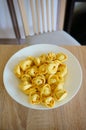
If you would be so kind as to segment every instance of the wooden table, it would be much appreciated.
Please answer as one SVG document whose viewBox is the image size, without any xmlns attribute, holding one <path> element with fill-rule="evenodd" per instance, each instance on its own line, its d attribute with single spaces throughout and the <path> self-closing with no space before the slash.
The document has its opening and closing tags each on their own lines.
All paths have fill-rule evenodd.
<svg viewBox="0 0 86 130">
<path fill-rule="evenodd" d="M 83 80 L 82 85 L 79 91 L 75 97 L 68 103 L 63 106 L 59 107 L 59 108 L 47 111 L 48 110 L 44 111 L 40 110 L 41 111 L 29 109 L 15 102 L 7 93 L 3 84 L 3 70 L 5 66 L 6 63 L 11 56 L 20 49 L 26 46 L 24 45 L 0 45 L 0 130 L 86 130 L 86 78 L 85 80 L 86 73 L 85 69 L 86 65 L 86 47 L 84 46 L 64 46 L 75 55 L 79 61 L 81 65 L 83 73 Z M 75 81 L 76 83 L 76 78 Z"/>
</svg>

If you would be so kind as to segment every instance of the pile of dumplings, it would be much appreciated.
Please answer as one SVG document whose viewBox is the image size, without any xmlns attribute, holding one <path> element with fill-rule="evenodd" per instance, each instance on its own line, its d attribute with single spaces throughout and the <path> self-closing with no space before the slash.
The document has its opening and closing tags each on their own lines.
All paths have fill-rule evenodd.
<svg viewBox="0 0 86 130">
<path fill-rule="evenodd" d="M 29 103 L 34 104 L 40 104 L 45 106 L 49 108 L 50 108 L 54 107 L 56 102 L 58 102 L 62 100 L 67 96 L 67 92 L 64 88 L 64 85 L 67 73 L 68 73 L 67 66 L 65 63 L 65 61 L 69 58 L 63 53 L 59 53 L 49 52 L 46 54 L 42 54 L 37 57 L 31 56 L 29 56 L 23 60 L 22 60 L 15 66 L 14 71 L 14 72 L 16 76 L 20 81 L 19 88 L 22 92 L 28 96 L 28 99 Z"/>
</svg>

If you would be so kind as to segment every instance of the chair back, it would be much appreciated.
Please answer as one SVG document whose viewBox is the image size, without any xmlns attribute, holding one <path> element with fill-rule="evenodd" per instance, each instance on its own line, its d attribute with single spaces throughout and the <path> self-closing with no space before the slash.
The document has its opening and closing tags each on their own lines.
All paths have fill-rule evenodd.
<svg viewBox="0 0 86 130">
<path fill-rule="evenodd" d="M 66 0 L 18 0 L 18 3 L 19 7 L 22 20 L 23 26 L 25 32 L 25 36 L 39 34 L 49 32 L 61 30 L 63 29 L 64 18 L 65 10 Z"/>
</svg>

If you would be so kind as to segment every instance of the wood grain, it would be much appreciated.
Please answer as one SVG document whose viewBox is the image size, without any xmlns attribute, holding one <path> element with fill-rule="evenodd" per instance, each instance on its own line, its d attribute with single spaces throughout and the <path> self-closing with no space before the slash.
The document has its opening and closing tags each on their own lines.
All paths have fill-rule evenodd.
<svg viewBox="0 0 86 130">
<path fill-rule="evenodd" d="M 83 73 L 83 80 L 82 85 L 79 91 L 75 97 L 68 103 L 63 106 L 56 109 L 51 110 L 47 111 L 48 110 L 44 111 L 40 110 L 41 111 L 26 108 L 17 103 L 9 96 L 4 87 L 3 80 L 3 71 L 7 61 L 15 52 L 24 47 L 26 47 L 23 45 L 0 45 L 0 130 L 85 130 L 86 128 L 86 82 L 85 78 L 86 74 L 85 67 L 86 69 L 86 47 L 84 46 L 64 46 L 75 55 L 79 61 L 81 65 Z"/>
</svg>

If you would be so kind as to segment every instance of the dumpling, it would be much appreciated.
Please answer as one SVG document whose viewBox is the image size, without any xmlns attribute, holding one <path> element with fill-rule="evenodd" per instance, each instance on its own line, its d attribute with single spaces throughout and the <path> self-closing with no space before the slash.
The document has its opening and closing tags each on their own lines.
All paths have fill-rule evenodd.
<svg viewBox="0 0 86 130">
<path fill-rule="evenodd" d="M 21 76 L 21 70 L 19 65 L 16 65 L 14 69 L 15 76 L 16 75 L 19 79 Z"/>
<path fill-rule="evenodd" d="M 57 101 L 60 101 L 64 99 L 67 95 L 67 91 L 63 89 L 61 90 L 59 90 L 55 91 L 55 97 Z"/>
<path fill-rule="evenodd" d="M 36 66 L 34 66 L 30 67 L 30 68 L 26 70 L 26 73 L 33 77 L 35 77 L 38 72 L 38 70 Z"/>
<path fill-rule="evenodd" d="M 58 76 L 56 75 L 50 75 L 48 79 L 48 84 L 52 85 L 56 85 L 58 82 Z"/>
<path fill-rule="evenodd" d="M 32 64 L 32 60 L 28 59 L 26 60 L 21 61 L 19 65 L 20 65 L 20 68 L 24 71 L 29 68 L 30 68 L 31 64 Z"/>
<path fill-rule="evenodd" d="M 50 64 L 49 63 L 47 68 L 48 74 L 55 74 L 57 72 L 58 66 L 58 65 L 52 62 Z"/>
<path fill-rule="evenodd" d="M 53 52 L 49 52 L 47 55 L 47 60 L 50 61 L 54 61 L 56 58 L 56 54 Z"/>
<path fill-rule="evenodd" d="M 55 89 L 56 90 L 54 91 L 63 90 L 64 86 L 63 88 L 64 84 L 64 82 L 59 82 L 56 87 Z"/>
<path fill-rule="evenodd" d="M 31 76 L 27 74 L 22 74 L 21 77 L 21 81 L 28 81 L 30 84 L 31 80 Z"/>
<path fill-rule="evenodd" d="M 67 55 L 66 55 L 62 53 L 57 53 L 56 58 L 57 60 L 61 62 L 65 62 L 67 59 L 68 58 Z"/>
<path fill-rule="evenodd" d="M 37 75 L 34 79 L 33 77 L 32 83 L 35 85 L 40 86 L 44 84 L 45 84 L 45 76 L 43 75 Z"/>
<path fill-rule="evenodd" d="M 32 87 L 32 84 L 27 82 L 28 81 L 26 81 L 22 82 L 19 86 L 19 88 L 23 91 L 24 91 Z"/>
<path fill-rule="evenodd" d="M 53 97 L 51 96 L 49 96 L 45 98 L 42 100 L 42 102 L 45 106 L 50 108 L 54 107 L 55 103 L 55 101 Z"/>
<path fill-rule="evenodd" d="M 31 104 L 40 104 L 40 95 L 38 93 L 34 93 L 30 95 L 29 98 Z"/>
<path fill-rule="evenodd" d="M 41 63 L 41 64 L 46 63 L 47 59 L 47 58 L 46 54 L 43 54 L 39 56 Z"/>
<path fill-rule="evenodd" d="M 49 96 L 51 93 L 51 88 L 49 84 L 45 84 L 41 89 L 41 96 Z"/>
<path fill-rule="evenodd" d="M 65 64 L 60 64 L 58 67 L 57 73 L 60 77 L 64 77 L 67 73 L 67 65 Z"/>
<path fill-rule="evenodd" d="M 47 72 L 47 64 L 43 64 L 39 66 L 39 73 L 42 74 L 46 74 Z"/>
<path fill-rule="evenodd" d="M 34 60 L 34 62 L 36 66 L 40 66 L 41 62 L 40 58 L 39 57 L 35 57 Z"/>
</svg>

